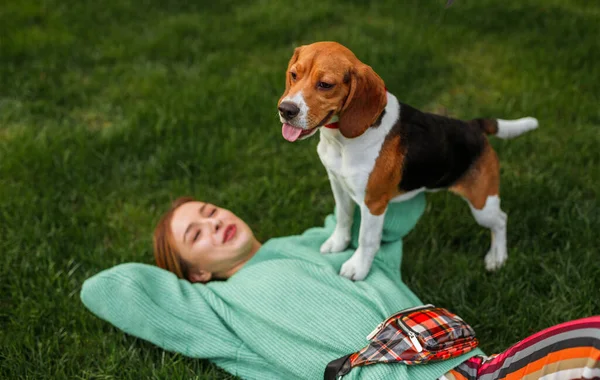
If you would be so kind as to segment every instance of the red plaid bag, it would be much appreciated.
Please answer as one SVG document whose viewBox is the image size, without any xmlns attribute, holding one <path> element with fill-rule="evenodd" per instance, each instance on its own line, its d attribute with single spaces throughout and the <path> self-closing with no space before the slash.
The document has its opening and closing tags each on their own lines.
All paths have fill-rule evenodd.
<svg viewBox="0 0 600 380">
<path fill-rule="evenodd" d="M 325 372 L 325 380 L 334 379 L 339 379 L 354 367 L 382 363 L 388 363 L 401 362 L 408 365 L 422 364 L 431 361 L 447 360 L 470 351 L 478 345 L 474 330 L 459 317 L 445 309 L 436 307 L 432 305 L 426 305 L 403 310 L 394 314 L 378 325 L 375 330 L 366 337 L 371 343 L 359 351 L 335 360 L 329 363 Z"/>
</svg>

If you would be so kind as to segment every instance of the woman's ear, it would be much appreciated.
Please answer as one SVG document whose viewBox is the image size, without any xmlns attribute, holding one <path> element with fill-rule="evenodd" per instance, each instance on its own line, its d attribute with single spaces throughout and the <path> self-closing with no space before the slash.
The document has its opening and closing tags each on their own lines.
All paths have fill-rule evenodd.
<svg viewBox="0 0 600 380">
<path fill-rule="evenodd" d="M 189 274 L 189 281 L 193 283 L 206 283 L 210 281 L 212 277 L 212 274 L 213 273 L 201 270 L 199 271 L 194 271 L 190 273 Z"/>
<path fill-rule="evenodd" d="M 339 119 L 339 125 L 340 131 L 345 138 L 353 138 L 362 134 L 368 128 L 376 122 L 379 116 L 387 104 L 387 99 L 385 85 L 383 81 L 374 71 L 370 66 L 363 64 L 361 66 L 352 68 L 350 72 L 350 77 L 349 84 L 350 88 L 349 93 L 341 109 Z"/>
</svg>

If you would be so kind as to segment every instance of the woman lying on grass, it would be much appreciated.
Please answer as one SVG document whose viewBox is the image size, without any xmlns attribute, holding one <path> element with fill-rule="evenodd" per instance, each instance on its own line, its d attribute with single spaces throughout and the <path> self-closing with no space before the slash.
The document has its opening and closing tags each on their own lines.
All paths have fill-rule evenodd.
<svg viewBox="0 0 600 380">
<path fill-rule="evenodd" d="M 160 268 L 143 264 L 123 264 L 97 274 L 84 283 L 81 295 L 84 304 L 94 313 L 127 333 L 149 341 L 167 350 L 198 358 L 208 359 L 227 371 L 246 379 L 322 379 L 325 367 L 330 361 L 359 350 L 368 343 L 365 338 L 374 327 L 393 313 L 422 303 L 402 281 L 399 271 L 402 253 L 402 238 L 412 229 L 423 212 L 426 201 L 422 195 L 409 201 L 391 204 L 386 214 L 380 252 L 376 255 L 371 272 L 364 281 L 352 282 L 337 273 L 356 247 L 360 215 L 356 212 L 351 247 L 342 253 L 324 255 L 319 252 L 320 245 L 330 236 L 335 225 L 334 215 L 327 216 L 324 227 L 309 229 L 301 235 L 271 239 L 263 244 L 257 241 L 247 224 L 231 212 L 211 204 L 187 198 L 177 200 L 159 222 L 154 235 L 155 260 Z M 535 379 L 560 370 L 560 378 L 592 378 L 600 375 L 600 318 L 589 318 L 546 330 L 517 344 L 489 361 L 483 361 L 483 352 L 477 349 L 450 360 L 419 365 L 381 364 L 355 368 L 343 379 L 423 379 L 504 378 Z"/>
</svg>

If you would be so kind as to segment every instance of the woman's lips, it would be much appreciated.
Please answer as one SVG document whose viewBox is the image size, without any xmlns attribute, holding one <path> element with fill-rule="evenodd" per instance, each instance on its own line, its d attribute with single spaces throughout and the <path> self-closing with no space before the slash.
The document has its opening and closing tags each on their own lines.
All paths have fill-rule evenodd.
<svg viewBox="0 0 600 380">
<path fill-rule="evenodd" d="M 237 229 L 235 225 L 231 224 L 227 226 L 224 232 L 223 243 L 225 243 L 230 240 L 235 236 L 236 232 Z"/>
</svg>

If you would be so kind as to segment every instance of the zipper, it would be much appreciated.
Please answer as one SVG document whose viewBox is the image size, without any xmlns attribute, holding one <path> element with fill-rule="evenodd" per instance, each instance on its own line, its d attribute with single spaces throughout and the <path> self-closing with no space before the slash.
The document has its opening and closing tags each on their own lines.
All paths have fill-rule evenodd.
<svg viewBox="0 0 600 380">
<path fill-rule="evenodd" d="M 426 304 L 428 305 L 423 305 L 405 309 L 396 313 L 389 317 L 384 321 L 378 324 L 376 328 L 365 338 L 368 340 L 372 340 L 382 329 L 388 322 L 400 315 L 407 313 L 429 308 L 434 308 L 435 306 L 431 304 Z M 408 330 L 408 331 L 413 333 L 414 336 L 415 332 L 403 323 L 402 323 Z M 422 351 L 422 346 L 420 352 Z M 416 336 L 415 339 L 416 341 Z"/>
<path fill-rule="evenodd" d="M 417 338 L 418 333 L 417 333 L 411 328 L 410 328 L 401 318 L 396 321 L 404 328 L 405 332 L 407 332 L 409 338 L 415 348 L 419 353 L 423 351 L 423 348 L 421 344 Z"/>
<path fill-rule="evenodd" d="M 372 340 L 375 336 L 382 328 L 385 323 L 386 322 L 380 322 L 376 327 L 366 338 L 368 341 Z"/>
<path fill-rule="evenodd" d="M 413 344 L 413 345 L 419 353 L 423 351 L 423 347 L 422 346 L 416 337 L 416 336 L 412 331 L 408 333 L 408 335 L 410 340 Z"/>
</svg>

